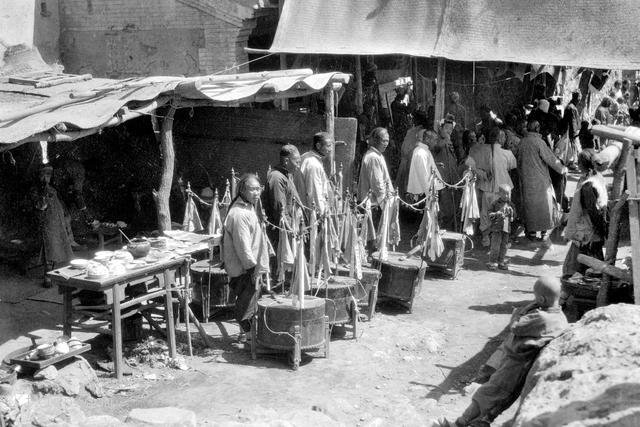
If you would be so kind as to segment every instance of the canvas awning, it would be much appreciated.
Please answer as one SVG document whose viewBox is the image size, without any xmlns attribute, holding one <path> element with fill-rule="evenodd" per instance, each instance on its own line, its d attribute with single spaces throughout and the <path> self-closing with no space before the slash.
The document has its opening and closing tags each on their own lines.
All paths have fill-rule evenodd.
<svg viewBox="0 0 640 427">
<path fill-rule="evenodd" d="M 96 79 L 44 88 L 14 83 L 0 83 L 0 152 L 30 141 L 40 141 L 73 140 L 96 132 L 101 128 L 117 125 L 127 120 L 150 113 L 158 107 L 171 103 L 176 106 L 210 105 L 223 106 L 251 102 L 262 102 L 279 98 L 297 97 L 320 91 L 329 85 L 349 82 L 349 76 L 341 73 L 330 73 L 314 74 L 309 69 L 186 78 L 180 77 L 154 77 L 120 80 Z"/>
<path fill-rule="evenodd" d="M 607 69 L 640 69 L 640 46 L 635 41 L 640 15 L 640 3 L 636 0 L 537 0 L 523 1 L 501 0 L 338 0 L 308 0 L 303 1 L 286 1 L 270 51 L 276 53 L 371 55 L 398 54 L 427 57 L 440 57 L 464 61 L 500 61 L 588 67 Z"/>
</svg>

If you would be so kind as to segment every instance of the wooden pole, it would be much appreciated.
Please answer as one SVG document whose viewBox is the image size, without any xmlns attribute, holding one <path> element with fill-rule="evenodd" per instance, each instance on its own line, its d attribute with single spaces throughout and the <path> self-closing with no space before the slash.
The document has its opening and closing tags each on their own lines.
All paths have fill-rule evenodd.
<svg viewBox="0 0 640 427">
<path fill-rule="evenodd" d="M 355 65 L 356 87 L 356 98 L 355 102 L 357 114 L 359 115 L 363 113 L 363 88 L 362 77 L 361 60 L 360 56 L 355 56 Z"/>
<path fill-rule="evenodd" d="M 627 202 L 630 193 L 626 190 L 616 202 L 609 214 L 610 218 L 609 231 L 605 246 L 605 262 L 614 265 L 617 257 L 617 253 L 619 241 L 620 228 L 621 224 L 620 221 L 622 208 Z"/>
<path fill-rule="evenodd" d="M 436 98 L 435 103 L 434 126 L 434 130 L 438 131 L 439 121 L 444 117 L 445 95 L 446 62 L 445 58 L 438 58 L 437 67 L 437 77 Z"/>
<path fill-rule="evenodd" d="M 152 192 L 157 209 L 158 227 L 160 231 L 171 230 L 171 215 L 169 207 L 169 200 L 174 171 L 175 161 L 175 152 L 172 134 L 173 120 L 176 108 L 171 105 L 164 119 L 162 124 L 160 148 L 163 161 L 163 166 L 161 179 L 159 189 Z"/>
<path fill-rule="evenodd" d="M 635 304 L 640 305 L 640 224 L 638 216 L 639 212 L 638 201 L 638 179 L 636 167 L 636 155 L 637 151 L 635 149 L 630 151 L 628 158 L 626 171 L 627 185 L 630 194 L 629 201 L 629 223 L 631 239 L 632 253 L 632 268 L 634 288 L 634 294 Z"/>
<path fill-rule="evenodd" d="M 282 70 L 286 70 L 287 68 L 287 63 L 286 54 L 284 53 L 280 53 L 279 55 L 280 69 Z M 282 98 L 281 101 L 281 107 L 283 111 L 287 111 L 289 109 L 288 104 L 288 99 L 286 98 Z M 278 17 L 280 18 L 284 6 L 285 0 L 280 0 L 278 3 Z"/>
<path fill-rule="evenodd" d="M 325 109 L 324 115 L 325 123 L 325 131 L 329 134 L 332 139 L 335 139 L 335 101 L 333 89 L 331 85 L 328 85 L 325 89 L 324 93 Z M 330 153 L 330 175 L 333 176 L 335 175 L 335 146 Z"/>
</svg>

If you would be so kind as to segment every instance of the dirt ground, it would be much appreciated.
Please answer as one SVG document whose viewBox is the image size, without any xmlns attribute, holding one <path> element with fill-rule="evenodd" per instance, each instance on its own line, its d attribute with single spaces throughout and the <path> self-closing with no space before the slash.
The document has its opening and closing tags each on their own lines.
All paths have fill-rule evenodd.
<svg viewBox="0 0 640 427">
<path fill-rule="evenodd" d="M 215 349 L 199 349 L 193 357 L 185 357 L 190 370 L 154 369 L 146 365 L 133 368 L 133 375 L 118 383 L 106 374 L 100 374 L 107 390 L 122 390 L 100 399 L 78 398 L 75 402 L 88 414 L 109 414 L 123 420 L 132 408 L 173 406 L 194 411 L 201 425 L 280 425 L 277 421 L 295 425 L 424 426 L 437 417 L 456 418 L 471 400 L 462 390 L 500 342 L 512 310 L 532 299 L 531 288 L 536 277 L 542 275 L 560 276 L 567 245 L 555 245 L 548 251 L 521 238 L 508 251 L 510 271 L 487 271 L 485 267 L 488 255 L 485 249 L 467 247 L 464 268 L 454 281 L 429 270 L 410 314 L 394 305 L 379 305 L 373 321 L 361 323 L 359 336 L 354 340 L 349 332 L 341 334 L 337 327 L 332 340 L 329 358 L 306 356 L 297 372 L 290 370 L 285 356 L 266 355 L 252 361 L 249 351 L 238 347 L 234 340 L 238 330 L 230 315 L 221 315 L 205 326 L 215 341 Z M 30 336 L 46 339 L 59 335 L 62 306 L 56 300 L 55 293 L 48 292 L 50 302 L 25 300 L 12 304 L 0 301 L 0 356 L 30 343 Z M 496 421 L 496 425 L 507 423 L 516 410 L 512 407 Z M 416 224 L 404 225 L 403 234 L 409 236 L 415 231 Z M 178 342 L 186 343 L 186 335 L 182 327 L 178 332 Z M 107 347 L 109 340 L 97 341 L 93 348 Z M 77 335 L 86 340 L 92 335 Z M 25 280 L 20 286 L 30 286 Z"/>
<path fill-rule="evenodd" d="M 195 411 L 200 423 L 220 425 L 275 420 L 287 420 L 298 425 L 425 425 L 430 419 L 440 416 L 454 417 L 466 407 L 470 398 L 461 391 L 499 342 L 512 310 L 531 299 L 531 287 L 536 275 L 559 275 L 566 248 L 560 245 L 544 252 L 536 245 L 516 243 L 509 251 L 511 269 L 507 272 L 486 270 L 487 252 L 477 248 L 467 251 L 464 268 L 454 281 L 429 271 L 410 314 L 392 305 L 380 305 L 373 321 L 361 323 L 361 334 L 354 340 L 349 332 L 343 335 L 335 331 L 329 358 L 305 357 L 298 371 L 290 371 L 285 357 L 269 355 L 252 360 L 249 352 L 233 344 L 237 328 L 228 315 L 206 325 L 206 329 L 216 340 L 215 350 L 198 350 L 197 356 L 186 358 L 191 370 L 153 369 L 147 366 L 135 368 L 133 377 L 126 377 L 121 384 L 131 388 L 127 391 L 100 399 L 76 399 L 85 413 L 113 415 L 123 420 L 131 408 L 173 406 Z M 1 354 L 30 343 L 28 336 L 48 337 L 57 335 L 61 311 L 60 304 L 25 300 L 16 304 L 0 303 Z M 114 379 L 104 378 L 108 388 L 116 388 Z M 185 342 L 186 334 L 181 329 L 177 340 Z M 499 420 L 506 421 L 513 408 Z"/>
</svg>

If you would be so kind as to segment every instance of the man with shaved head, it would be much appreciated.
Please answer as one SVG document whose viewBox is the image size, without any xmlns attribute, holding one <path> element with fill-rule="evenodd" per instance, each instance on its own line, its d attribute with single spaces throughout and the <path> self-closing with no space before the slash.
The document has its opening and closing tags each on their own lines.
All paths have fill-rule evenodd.
<svg viewBox="0 0 640 427">
<path fill-rule="evenodd" d="M 568 328 L 568 322 L 559 305 L 561 286 L 560 280 L 555 277 L 546 276 L 537 278 L 533 288 L 535 300 L 514 312 L 509 327 L 509 334 L 499 349 L 502 353 L 499 358 L 492 354 L 492 359 L 497 359 L 497 369 L 473 395 L 471 404 L 453 424 L 445 419 L 438 422 L 442 426 L 489 426 L 505 410 L 517 400 L 524 386 L 527 375 L 541 350 L 553 339 L 562 334 Z"/>
</svg>

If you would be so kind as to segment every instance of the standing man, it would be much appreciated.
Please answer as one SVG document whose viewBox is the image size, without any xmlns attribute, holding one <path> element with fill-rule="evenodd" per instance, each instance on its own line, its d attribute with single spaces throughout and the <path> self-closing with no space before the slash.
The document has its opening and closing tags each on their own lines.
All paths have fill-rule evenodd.
<svg viewBox="0 0 640 427">
<path fill-rule="evenodd" d="M 393 190 L 389 174 L 384 156 L 382 155 L 389 144 L 389 133 L 385 128 L 377 127 L 372 132 L 369 138 L 369 148 L 363 159 L 359 177 L 357 194 L 360 200 L 364 200 L 369 193 L 372 207 L 372 219 L 374 224 L 377 228 L 381 215 L 382 205 L 387 197 Z M 370 249 L 373 245 L 373 241 L 368 241 L 367 244 Z"/>
<path fill-rule="evenodd" d="M 319 132 L 314 135 L 312 149 L 301 156 L 302 161 L 300 169 L 304 184 L 304 189 L 298 188 L 298 192 L 304 205 L 310 209 L 313 203 L 319 214 L 325 214 L 328 208 L 328 201 L 330 185 L 323 164 L 324 158 L 329 155 L 333 148 L 334 141 L 327 132 Z"/>
<path fill-rule="evenodd" d="M 259 200 L 262 188 L 256 175 L 250 174 L 244 174 L 238 182 L 238 193 L 231 205 L 225 220 L 223 242 L 222 246 L 223 252 L 224 267 L 230 279 L 229 285 L 237 296 L 234 312 L 237 321 L 240 327 L 239 342 L 245 342 L 247 333 L 251 330 L 251 321 L 256 311 L 260 288 L 258 280 L 266 264 L 268 271 L 268 251 L 261 250 L 263 235 L 259 221 L 255 211 L 255 205 Z M 261 258 L 266 252 L 267 261 Z"/>
<path fill-rule="evenodd" d="M 578 155 L 581 150 L 581 146 L 579 137 L 581 128 L 581 119 L 577 107 L 581 99 L 581 94 L 578 90 L 572 93 L 572 99 L 566 107 L 564 112 L 563 121 L 563 130 L 567 130 L 568 144 L 567 151 L 562 159 L 566 160 L 570 168 L 575 168 L 576 166 Z"/>
<path fill-rule="evenodd" d="M 267 218 L 271 224 L 278 226 L 280 222 L 283 211 L 291 227 L 298 227 L 293 221 L 296 217 L 295 212 L 300 201 L 293 179 L 295 173 L 299 170 L 301 159 L 298 149 L 294 145 L 287 144 L 282 147 L 280 151 L 279 164 L 273 168 L 267 177 L 266 190 L 264 197 L 264 207 Z M 274 247 L 278 248 L 279 231 L 272 227 L 268 227 L 268 236 Z"/>
<path fill-rule="evenodd" d="M 566 175 L 567 169 L 561 163 L 543 140 L 540 134 L 540 124 L 535 120 L 528 123 L 528 133 L 521 141 L 518 153 L 518 168 L 520 175 L 522 190 L 524 223 L 528 238 L 533 241 L 537 231 L 540 231 L 542 240 L 548 239 L 547 232 L 555 227 L 554 212 L 557 207 L 557 203 L 549 172 L 550 167 L 559 174 Z"/>
</svg>

